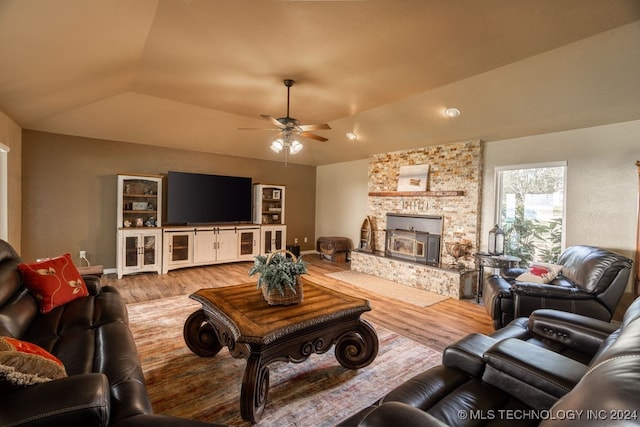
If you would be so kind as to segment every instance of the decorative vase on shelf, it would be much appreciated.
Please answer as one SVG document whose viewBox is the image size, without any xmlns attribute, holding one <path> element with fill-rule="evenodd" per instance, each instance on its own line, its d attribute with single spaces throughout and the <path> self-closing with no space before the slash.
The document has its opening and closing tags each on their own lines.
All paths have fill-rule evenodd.
<svg viewBox="0 0 640 427">
<path fill-rule="evenodd" d="M 259 274 L 260 276 L 257 283 L 257 287 L 261 289 L 262 295 L 269 305 L 289 305 L 301 303 L 303 299 L 303 287 L 298 275 L 307 273 L 306 263 L 301 258 L 297 258 L 292 252 L 282 249 L 271 253 L 268 257 L 260 255 L 255 257 L 254 265 L 249 271 L 249 275 Z"/>
</svg>

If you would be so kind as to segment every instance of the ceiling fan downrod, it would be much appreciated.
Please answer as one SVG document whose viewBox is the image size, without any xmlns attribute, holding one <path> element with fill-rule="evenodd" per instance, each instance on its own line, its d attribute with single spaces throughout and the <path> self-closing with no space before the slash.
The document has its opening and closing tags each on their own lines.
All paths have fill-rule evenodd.
<svg viewBox="0 0 640 427">
<path fill-rule="evenodd" d="M 294 84 L 294 80 L 290 79 L 286 79 L 285 78 L 284 83 L 287 88 L 287 112 L 286 117 L 289 118 L 290 104 L 290 89 L 293 85 Z"/>
</svg>

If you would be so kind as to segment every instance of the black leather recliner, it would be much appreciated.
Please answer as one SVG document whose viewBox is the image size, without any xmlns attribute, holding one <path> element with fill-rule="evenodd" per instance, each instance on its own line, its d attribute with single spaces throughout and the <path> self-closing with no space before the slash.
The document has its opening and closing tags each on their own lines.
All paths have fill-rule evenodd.
<svg viewBox="0 0 640 427">
<path fill-rule="evenodd" d="M 556 310 L 538 309 L 528 318 L 519 318 L 489 336 L 472 334 L 446 348 L 443 357 L 443 364 L 432 368 L 399 385 L 377 402 L 340 423 L 340 427 L 392 426 L 505 426 L 509 425 L 557 427 L 564 426 L 640 426 L 638 398 L 640 394 L 640 297 L 628 309 L 621 324 L 605 322 L 588 317 Z"/>
<path fill-rule="evenodd" d="M 493 275 L 484 280 L 483 301 L 486 309 L 492 319 L 496 329 L 503 327 L 515 318 L 530 315 L 535 309 L 548 308 L 580 314 L 604 321 L 610 321 L 628 283 L 631 271 L 632 261 L 628 258 L 605 249 L 589 246 L 575 246 L 567 248 L 560 256 L 556 264 L 562 265 L 562 272 L 549 284 L 521 282 L 515 279 L 526 270 L 517 268 L 504 270 L 501 275 Z"/>
</svg>

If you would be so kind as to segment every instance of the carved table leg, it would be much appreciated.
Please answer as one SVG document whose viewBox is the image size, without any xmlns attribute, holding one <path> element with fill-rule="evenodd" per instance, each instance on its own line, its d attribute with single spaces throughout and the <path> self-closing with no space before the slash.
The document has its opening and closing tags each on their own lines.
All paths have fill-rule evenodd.
<svg viewBox="0 0 640 427">
<path fill-rule="evenodd" d="M 183 334 L 185 342 L 190 350 L 197 355 L 204 357 L 211 357 L 215 355 L 221 350 L 222 346 L 213 327 L 207 321 L 207 316 L 202 309 L 191 314 L 186 321 L 183 330 Z"/>
<path fill-rule="evenodd" d="M 258 422 L 262 416 L 266 404 L 269 385 L 269 372 L 268 367 L 262 364 L 262 357 L 252 353 L 247 360 L 247 364 L 244 375 L 242 384 L 240 401 L 241 403 L 241 414 L 242 418 L 253 423 Z"/>
<path fill-rule="evenodd" d="M 373 362 L 378 352 L 378 339 L 375 329 L 366 321 L 360 318 L 360 323 L 356 329 L 341 336 L 336 343 L 335 348 L 335 356 L 339 363 L 344 367 L 350 369 L 358 369 L 366 366 Z"/>
</svg>

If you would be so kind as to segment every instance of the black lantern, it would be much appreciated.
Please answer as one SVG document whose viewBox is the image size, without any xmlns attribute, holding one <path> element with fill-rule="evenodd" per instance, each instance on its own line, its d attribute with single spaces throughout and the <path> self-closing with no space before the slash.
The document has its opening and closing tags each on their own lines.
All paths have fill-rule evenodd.
<svg viewBox="0 0 640 427">
<path fill-rule="evenodd" d="M 488 250 L 490 255 L 504 255 L 504 245 L 505 235 L 503 229 L 502 231 L 497 223 L 494 228 L 489 231 Z"/>
</svg>

